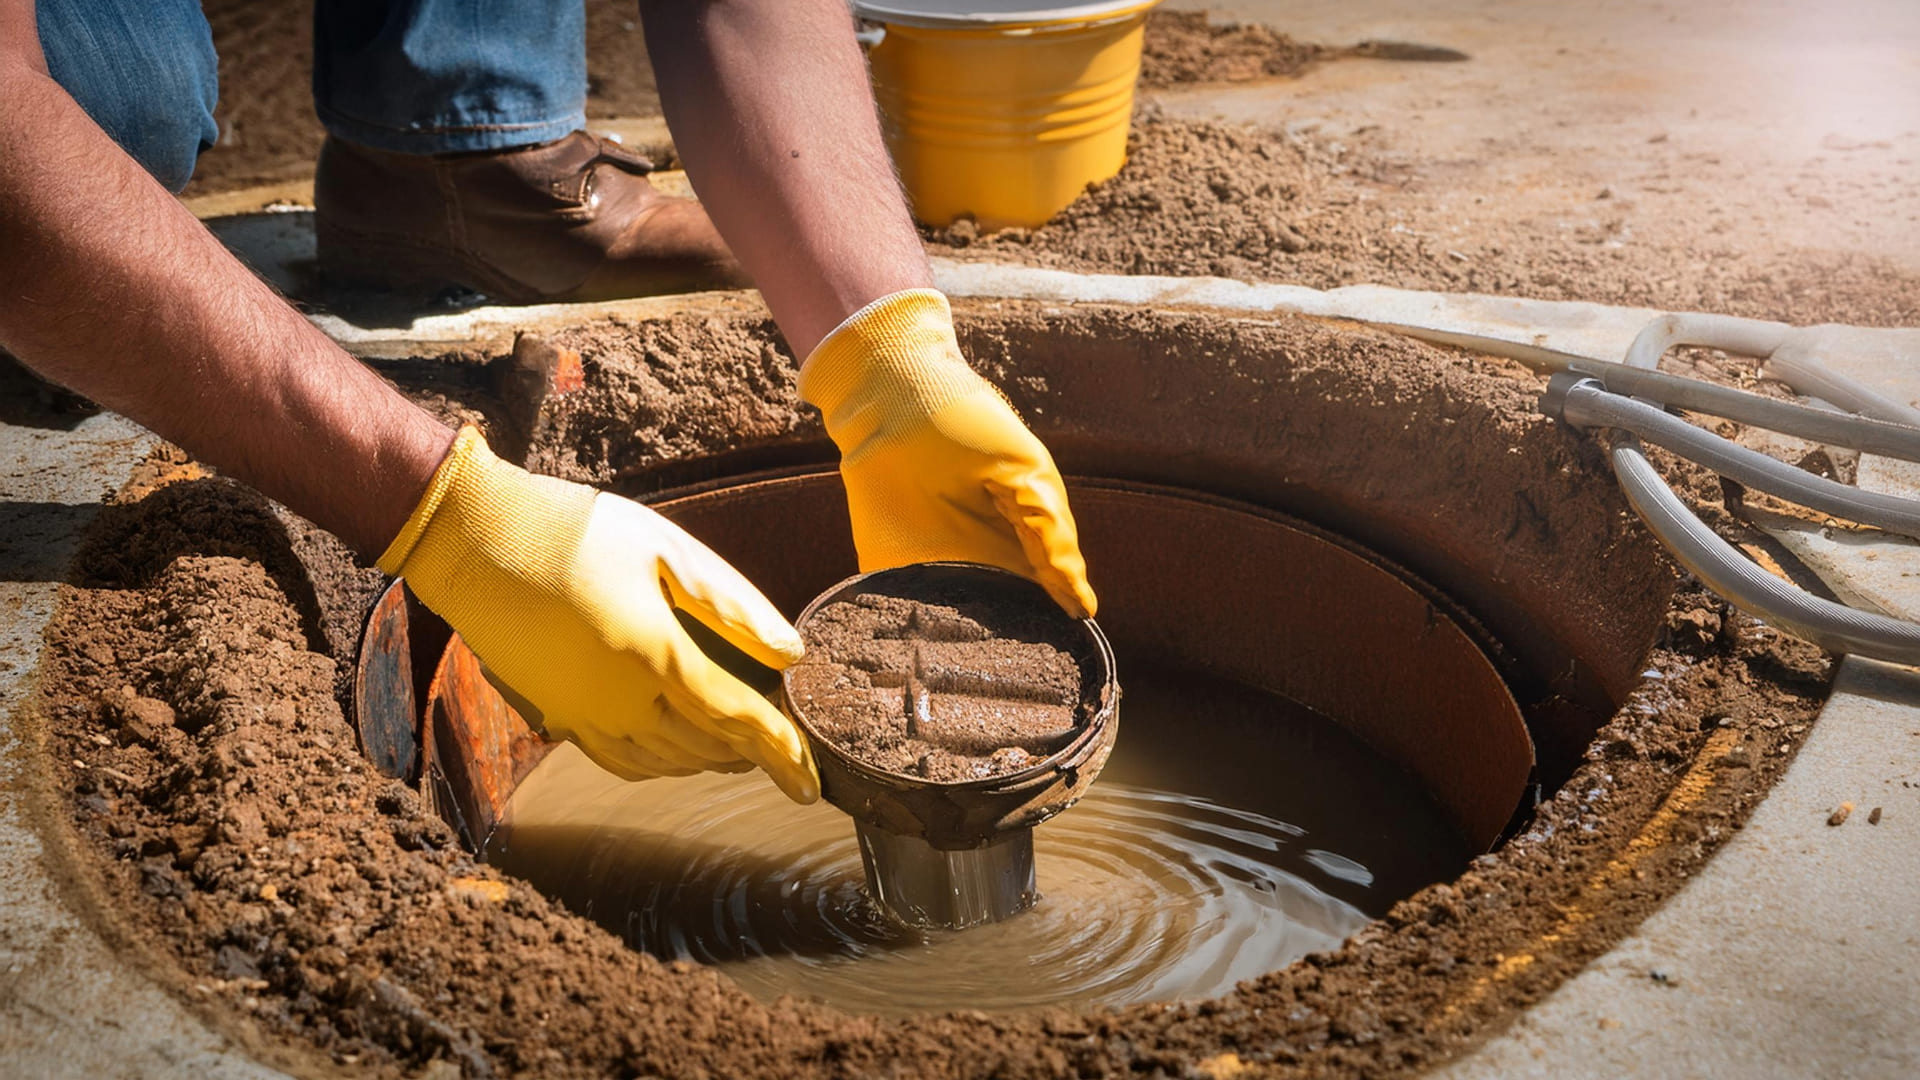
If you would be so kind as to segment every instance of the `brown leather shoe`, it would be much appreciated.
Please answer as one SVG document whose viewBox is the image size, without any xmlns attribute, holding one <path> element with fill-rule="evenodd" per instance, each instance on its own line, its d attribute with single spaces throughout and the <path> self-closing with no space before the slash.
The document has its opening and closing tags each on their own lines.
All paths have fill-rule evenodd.
<svg viewBox="0 0 1920 1080">
<path fill-rule="evenodd" d="M 647 179 L 652 162 L 584 131 L 551 143 L 504 151 L 422 156 L 379 151 L 329 137 L 320 152 L 315 187 L 319 268 L 332 278 L 400 288 L 436 288 L 455 283 L 510 303 L 595 300 L 747 285 L 748 281 L 698 202 L 661 195 Z"/>
</svg>

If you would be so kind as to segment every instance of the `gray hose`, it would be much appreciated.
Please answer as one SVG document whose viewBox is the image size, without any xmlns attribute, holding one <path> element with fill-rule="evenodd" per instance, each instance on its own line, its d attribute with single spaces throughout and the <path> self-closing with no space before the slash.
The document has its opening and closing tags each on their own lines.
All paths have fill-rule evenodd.
<svg viewBox="0 0 1920 1080">
<path fill-rule="evenodd" d="M 1645 326 L 1630 345 L 1624 358 L 1626 365 L 1647 369 L 1656 369 L 1662 357 L 1673 348 L 1683 345 L 1710 347 L 1745 356 L 1768 357 L 1788 339 L 1794 328 L 1787 324 L 1700 312 L 1664 313 Z"/>
<path fill-rule="evenodd" d="M 1865 416 L 1850 415 L 1783 401 L 1712 383 L 1604 361 L 1573 359 L 1564 368 L 1597 379 L 1608 391 L 1791 435 L 1816 442 L 1912 462 L 1920 462 L 1920 428 Z"/>
<path fill-rule="evenodd" d="M 1907 425 L 1920 424 L 1920 411 L 1887 398 L 1872 388 L 1828 368 L 1811 355 L 1799 355 L 1788 349 L 1781 349 L 1768 356 L 1762 367 L 1768 376 L 1786 383 L 1801 395 L 1821 399 L 1847 411 L 1889 422 Z"/>
<path fill-rule="evenodd" d="M 1667 374 L 1657 369 L 1585 357 L 1537 346 L 1468 334 L 1395 324 L 1380 324 L 1410 337 L 1514 360 L 1549 374 L 1570 370 L 1595 378 L 1610 391 L 1835 446 L 1906 461 L 1920 462 L 1920 427 L 1903 417 L 1888 414 L 1885 398 L 1855 393 L 1841 395 L 1848 402 L 1867 405 L 1875 415 L 1850 415 L 1779 400 L 1707 381 Z M 1801 359 L 1778 373 L 1799 393 L 1831 400 L 1815 390 L 1837 393 L 1832 373 Z"/>
<path fill-rule="evenodd" d="M 1648 404 L 1608 392 L 1595 381 L 1569 372 L 1554 376 L 1541 408 L 1579 428 L 1605 427 L 1629 432 L 1743 484 L 1836 517 L 1920 539 L 1920 502 L 1839 484 L 1725 440 Z"/>
<path fill-rule="evenodd" d="M 1632 438 L 1623 438 L 1610 452 L 1613 468 L 1631 505 L 1678 560 L 1714 591 L 1741 608 L 1759 613 L 1786 631 L 1837 654 L 1853 654 L 1901 664 L 1920 664 L 1920 625 L 1848 607 L 1812 595 L 1773 576 L 1749 560 L 1695 517 L 1667 486 Z"/>
<path fill-rule="evenodd" d="M 1821 328 L 1796 329 L 1786 324 L 1704 313 L 1669 313 L 1656 318 L 1637 335 L 1623 359 L 1627 366 L 1656 370 L 1663 355 L 1675 346 L 1688 345 L 1716 348 L 1732 353 L 1763 358 L 1763 370 L 1770 376 L 1786 383 L 1797 393 L 1826 401 L 1845 411 L 1905 425 L 1920 426 L 1920 410 L 1888 398 L 1872 388 L 1831 369 L 1816 357 L 1807 335 L 1819 332 Z"/>
</svg>

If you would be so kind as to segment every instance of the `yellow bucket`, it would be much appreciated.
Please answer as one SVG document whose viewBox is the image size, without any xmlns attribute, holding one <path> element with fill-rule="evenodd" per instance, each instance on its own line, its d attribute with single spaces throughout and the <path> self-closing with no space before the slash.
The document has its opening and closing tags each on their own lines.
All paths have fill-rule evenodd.
<svg viewBox="0 0 1920 1080">
<path fill-rule="evenodd" d="M 983 229 L 1039 226 L 1073 201 L 1088 184 L 1114 176 L 1124 163 L 1146 14 L 1159 0 L 1083 4 L 1048 11 L 1014 10 L 1019 0 L 976 0 L 964 5 L 928 0 L 855 1 L 856 12 L 885 25 L 884 37 L 870 50 L 870 65 L 885 136 L 917 219 L 938 228 L 970 214 Z"/>
</svg>

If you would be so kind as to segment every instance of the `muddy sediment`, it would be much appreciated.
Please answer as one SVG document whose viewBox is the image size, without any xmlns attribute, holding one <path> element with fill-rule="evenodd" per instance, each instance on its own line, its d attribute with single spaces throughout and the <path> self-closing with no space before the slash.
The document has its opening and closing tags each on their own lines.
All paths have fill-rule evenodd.
<svg viewBox="0 0 1920 1080">
<path fill-rule="evenodd" d="M 830 804 L 796 808 L 759 775 L 710 775 L 665 785 L 621 784 L 567 749 L 551 756 L 523 782 L 490 851 L 495 862 L 659 959 L 711 963 L 763 1003 L 789 993 L 816 996 L 843 1010 L 900 1017 L 961 1007 L 1005 1014 L 1049 1006 L 1098 1006 L 1213 997 L 1311 952 L 1326 951 L 1423 885 L 1457 876 L 1471 854 L 1419 784 L 1339 725 L 1293 702 L 1234 683 L 1127 663 L 1124 737 L 1085 798 L 1032 833 L 1040 901 L 1017 918 L 964 931 L 917 931 L 876 910 L 863 891 L 862 857 L 845 813 Z M 1253 769 L 1221 768 L 1221 762 L 1255 762 Z"/>
<path fill-rule="evenodd" d="M 837 1076 L 889 1073 L 1013 1076 L 1175 1074 L 1225 1054 L 1297 1075 L 1382 1075 L 1446 1058 L 1564 979 L 1640 921 L 1734 831 L 1789 759 L 1826 693 L 1828 658 L 1686 586 L 1653 624 L 1633 614 L 1672 574 L 1628 518 L 1585 446 L 1529 411 L 1539 382 L 1518 367 L 1296 319 L 1223 324 L 1195 316 L 1081 314 L 1029 339 L 1022 320 L 1045 319 L 1018 306 L 989 315 L 962 307 L 970 354 L 1021 404 L 1048 403 L 1072 379 L 1023 357 L 1042 340 L 1100 342 L 1106 378 L 1132 378 L 1130 354 L 1111 334 L 1160 319 L 1197 357 L 1233 354 L 1245 396 L 1266 394 L 1268 452 L 1285 455 L 1295 433 L 1328 442 L 1327 469 L 1366 468 L 1366 417 L 1401 401 L 1379 449 L 1406 463 L 1398 476 L 1350 472 L 1366 503 L 1299 502 L 1367 528 L 1361 509 L 1466 504 L 1442 525 L 1471 534 L 1476 497 L 1513 592 L 1551 609 L 1573 591 L 1595 625 L 1645 626 L 1642 644 L 1607 664 L 1652 676 L 1622 685 L 1618 710 L 1568 755 L 1564 783 L 1509 842 L 1452 881 L 1419 891 L 1343 944 L 1202 1003 L 990 1016 L 962 1013 L 897 1021 L 859 1017 L 791 999 L 763 1005 L 699 965 L 661 963 L 470 857 L 406 786 L 369 773 L 333 692 L 344 656 L 329 625 L 350 625 L 359 571 L 312 575 L 302 559 L 326 561 L 265 501 L 217 478 L 184 479 L 130 496 L 98 522 L 50 634 L 40 693 L 52 776 L 71 824 L 75 874 L 103 931 L 133 956 L 145 956 L 221 1027 L 287 1067 L 399 1077 L 444 1060 L 467 1074 Z M 791 409 L 791 363 L 754 315 L 580 332 L 590 386 L 576 404 L 633 402 L 629 420 L 600 423 L 607 442 L 590 459 L 536 446 L 563 470 L 645 485 L 642 463 L 823 446 L 816 419 Z M 1479 463 L 1474 492 L 1458 487 L 1459 464 L 1425 447 L 1404 417 Z M 1073 461 L 1078 419 L 1044 411 L 1035 420 Z M 1713 485 L 1680 477 L 1717 523 L 1731 529 Z M 1555 690 L 1541 684 L 1529 719 L 1546 724 Z M 708 374 L 706 406 L 670 390 Z M 1322 467 L 1304 450 L 1293 461 L 1303 477 Z M 547 430 L 580 425 L 564 406 Z M 1174 406 L 1144 385 L 1142 402 Z M 1577 565 L 1537 554 L 1570 550 Z"/>
<path fill-rule="evenodd" d="M 937 596 L 871 591 L 821 607 L 800 627 L 809 653 L 788 675 L 788 694 L 813 728 L 857 761 L 890 772 L 938 782 L 978 780 L 1025 770 L 1066 745 L 1091 717 L 1082 697 L 1082 668 L 1072 652 L 1074 624 L 1063 615 L 1020 607 L 996 597 L 955 595 L 949 588 Z"/>
</svg>

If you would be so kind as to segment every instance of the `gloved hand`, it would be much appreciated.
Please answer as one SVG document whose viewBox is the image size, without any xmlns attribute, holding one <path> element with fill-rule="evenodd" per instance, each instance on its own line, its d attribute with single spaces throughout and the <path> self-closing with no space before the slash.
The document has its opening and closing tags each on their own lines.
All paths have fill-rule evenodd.
<svg viewBox="0 0 1920 1080">
<path fill-rule="evenodd" d="M 1096 608 L 1062 481 L 1047 450 L 1021 421 L 999 391 L 969 367 L 959 351 L 947 298 L 933 289 L 916 289 L 890 294 L 855 313 L 826 337 L 806 360 L 798 380 L 802 398 L 821 409 L 828 432 L 843 453 L 841 467 L 862 572 L 924 561 L 959 560 L 994 565 L 1035 579 L 1074 617 L 1090 617 Z"/>
<path fill-rule="evenodd" d="M 702 544 L 648 508 L 588 487 L 530 473 L 494 457 L 476 430 L 463 429 L 412 516 L 379 560 L 381 570 L 402 576 L 421 601 L 449 622 L 497 680 L 540 715 L 527 717 L 551 737 L 570 739 L 600 766 L 627 779 L 762 767 L 791 799 L 805 804 L 818 798 L 818 777 L 804 739 L 787 717 L 701 652 L 673 615 L 677 606 L 756 659 L 775 668 L 788 666 L 804 653 L 798 633 L 749 582 Z"/>
</svg>

